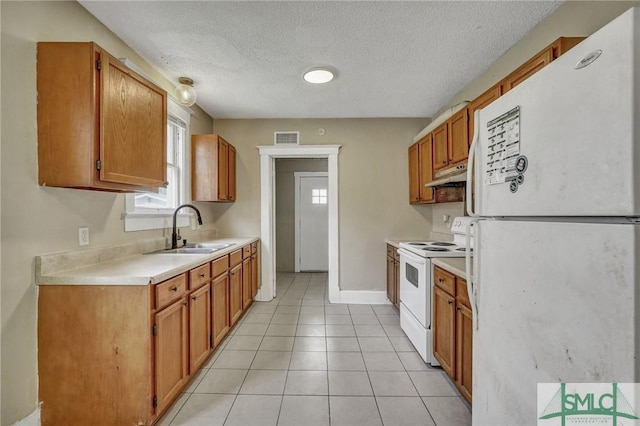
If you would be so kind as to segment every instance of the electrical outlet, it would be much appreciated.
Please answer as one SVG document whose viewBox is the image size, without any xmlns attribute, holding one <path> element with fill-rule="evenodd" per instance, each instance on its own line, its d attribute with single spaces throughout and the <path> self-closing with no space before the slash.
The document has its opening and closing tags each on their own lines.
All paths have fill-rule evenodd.
<svg viewBox="0 0 640 426">
<path fill-rule="evenodd" d="M 89 228 L 87 227 L 80 227 L 79 230 L 79 244 L 80 246 L 84 246 L 89 244 Z"/>
</svg>

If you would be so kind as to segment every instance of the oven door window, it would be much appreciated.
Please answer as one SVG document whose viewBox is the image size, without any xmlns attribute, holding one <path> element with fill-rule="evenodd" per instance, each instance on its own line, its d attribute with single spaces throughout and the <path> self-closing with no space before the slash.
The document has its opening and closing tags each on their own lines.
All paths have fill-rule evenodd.
<svg viewBox="0 0 640 426">
<path fill-rule="evenodd" d="M 406 269 L 405 277 L 408 282 L 414 286 L 414 287 L 419 288 L 419 273 L 418 269 L 409 263 L 407 261 L 405 271 Z"/>
</svg>

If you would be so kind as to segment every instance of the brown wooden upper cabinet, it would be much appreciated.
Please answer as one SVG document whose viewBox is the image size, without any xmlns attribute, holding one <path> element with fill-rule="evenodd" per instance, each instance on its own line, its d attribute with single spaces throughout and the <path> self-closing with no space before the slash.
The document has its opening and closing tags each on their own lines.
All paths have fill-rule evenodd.
<svg viewBox="0 0 640 426">
<path fill-rule="evenodd" d="M 498 83 L 471 102 L 467 107 L 468 111 L 469 120 L 468 133 L 468 143 L 470 147 L 474 136 L 474 125 L 475 111 L 481 109 L 485 107 L 501 96 L 501 84 Z"/>
<path fill-rule="evenodd" d="M 466 160 L 468 156 L 468 113 L 467 108 L 463 108 L 438 127 L 432 132 L 433 138 L 433 170 L 435 172 Z"/>
<path fill-rule="evenodd" d="M 426 183 L 431 182 L 433 178 L 432 168 L 432 135 L 428 134 L 409 148 L 409 169 L 410 191 L 410 204 L 415 204 L 430 203 L 434 201 L 433 189 L 424 187 Z"/>
<path fill-rule="evenodd" d="M 166 144 L 167 98 L 166 92 L 128 68 L 93 42 L 39 42 L 37 48 L 37 106 L 39 185 L 124 192 L 155 191 L 166 183 Z"/>
<path fill-rule="evenodd" d="M 236 201 L 236 151 L 234 147 L 220 136 L 215 134 L 192 135 L 192 201 L 232 202 Z"/>
<path fill-rule="evenodd" d="M 504 94 L 518 85 L 556 59 L 584 39 L 584 37 L 560 37 L 532 58 L 502 80 L 501 85 L 502 90 L 501 94 Z"/>
</svg>

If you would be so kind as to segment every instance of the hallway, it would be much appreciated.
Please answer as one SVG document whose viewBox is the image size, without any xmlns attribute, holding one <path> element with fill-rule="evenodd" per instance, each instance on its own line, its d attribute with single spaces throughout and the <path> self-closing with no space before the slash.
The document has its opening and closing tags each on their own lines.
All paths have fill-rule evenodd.
<svg viewBox="0 0 640 426">
<path fill-rule="evenodd" d="M 277 279 L 277 297 L 271 301 L 254 303 L 185 391 L 158 424 L 163 425 L 238 425 L 330 425 L 335 426 L 378 425 L 465 426 L 471 424 L 470 408 L 440 369 L 426 366 L 400 328 L 398 312 L 390 305 L 330 305 L 326 297 L 327 275 L 322 273 L 279 273 Z"/>
</svg>

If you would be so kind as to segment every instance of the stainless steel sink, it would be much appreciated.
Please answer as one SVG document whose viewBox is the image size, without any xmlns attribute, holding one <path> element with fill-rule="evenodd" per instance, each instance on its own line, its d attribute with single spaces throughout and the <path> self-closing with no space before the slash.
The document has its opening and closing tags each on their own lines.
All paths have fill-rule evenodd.
<svg viewBox="0 0 640 426">
<path fill-rule="evenodd" d="M 165 249 L 153 252 L 146 254 L 209 254 L 222 249 L 235 245 L 235 243 L 192 243 L 184 245 L 186 246 L 173 249 Z"/>
<path fill-rule="evenodd" d="M 190 243 L 183 246 L 186 248 L 204 248 L 208 249 L 219 250 L 235 245 L 235 243 Z"/>
</svg>

